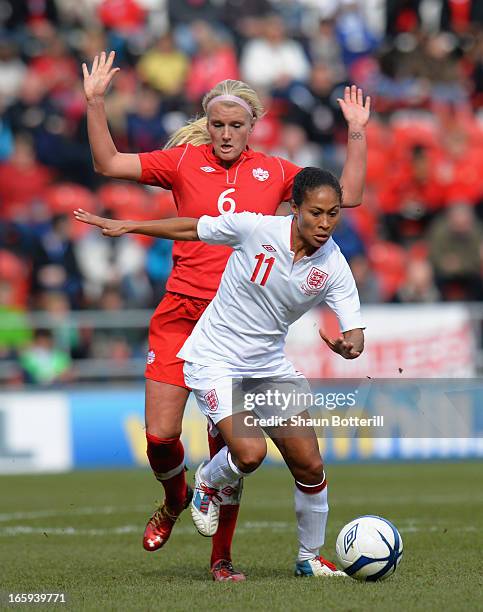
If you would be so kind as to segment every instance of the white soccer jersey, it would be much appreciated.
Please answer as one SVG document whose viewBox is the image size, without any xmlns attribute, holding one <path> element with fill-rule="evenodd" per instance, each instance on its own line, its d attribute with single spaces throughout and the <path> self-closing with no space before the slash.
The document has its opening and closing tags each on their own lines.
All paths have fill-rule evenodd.
<svg viewBox="0 0 483 612">
<path fill-rule="evenodd" d="M 311 308 L 324 302 L 336 313 L 342 332 L 362 327 L 358 293 L 351 271 L 339 248 L 331 238 L 310 257 L 305 256 L 294 264 L 294 253 L 291 249 L 291 229 L 293 216 L 264 216 L 256 213 L 245 212 L 214 217 L 204 216 L 199 219 L 197 229 L 200 240 L 210 244 L 223 244 L 232 246 L 234 250 L 229 260 L 216 295 L 205 311 L 178 354 L 185 361 L 207 366 L 216 365 L 241 374 L 259 372 L 262 377 L 278 370 L 287 362 L 284 352 L 285 339 L 289 326 Z"/>
</svg>

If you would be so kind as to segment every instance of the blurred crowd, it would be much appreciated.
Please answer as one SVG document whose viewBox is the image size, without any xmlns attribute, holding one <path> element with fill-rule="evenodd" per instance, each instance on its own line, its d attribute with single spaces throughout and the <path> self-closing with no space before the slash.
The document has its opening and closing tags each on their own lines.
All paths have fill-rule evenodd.
<svg viewBox="0 0 483 612">
<path fill-rule="evenodd" d="M 0 361 L 14 356 L 20 365 L 16 380 L 48 384 L 73 378 L 72 358 L 131 357 L 136 350 L 126 338 L 111 334 L 95 343 L 87 331 L 61 326 L 31 330 L 23 314 L 38 309 L 64 320 L 71 311 L 93 309 L 116 313 L 128 308 L 152 308 L 161 298 L 171 267 L 171 243 L 129 236 L 111 241 L 72 220 L 72 209 L 80 207 L 109 216 L 129 218 L 156 218 L 176 214 L 170 191 L 108 180 L 94 174 L 88 142 L 80 63 L 90 64 L 99 50 L 115 50 L 119 72 L 105 102 L 116 147 L 130 153 L 161 148 L 172 132 L 200 111 L 202 95 L 223 78 L 243 79 L 258 91 L 268 112 L 257 124 L 250 146 L 284 157 L 300 165 L 321 165 L 339 174 L 344 162 L 347 130 L 336 100 L 347 83 L 355 83 L 374 99 L 369 132 L 368 178 L 363 206 L 346 214 L 335 236 L 352 267 L 363 303 L 396 302 L 483 301 L 483 3 L 479 0 L 115 0 L 0 0 L 0 318 L 9 324 L 0 326 Z"/>
</svg>

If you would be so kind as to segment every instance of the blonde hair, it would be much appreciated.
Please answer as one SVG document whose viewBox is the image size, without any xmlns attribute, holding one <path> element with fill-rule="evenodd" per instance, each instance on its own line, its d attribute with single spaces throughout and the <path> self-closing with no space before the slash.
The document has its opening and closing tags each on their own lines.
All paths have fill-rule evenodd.
<svg viewBox="0 0 483 612">
<path fill-rule="evenodd" d="M 251 108 L 253 115 L 253 122 L 257 121 L 264 113 L 264 108 L 256 92 L 248 85 L 242 81 L 227 79 L 219 83 L 205 95 L 202 101 L 202 105 L 204 113 L 202 117 L 189 121 L 188 124 L 177 130 L 169 139 L 164 148 L 166 149 L 189 143 L 195 146 L 211 143 L 211 139 L 206 125 L 207 121 L 207 106 L 212 99 L 221 95 L 231 95 L 236 96 L 244 100 Z M 237 106 L 236 102 L 230 102 L 224 101 L 223 104 Z"/>
</svg>

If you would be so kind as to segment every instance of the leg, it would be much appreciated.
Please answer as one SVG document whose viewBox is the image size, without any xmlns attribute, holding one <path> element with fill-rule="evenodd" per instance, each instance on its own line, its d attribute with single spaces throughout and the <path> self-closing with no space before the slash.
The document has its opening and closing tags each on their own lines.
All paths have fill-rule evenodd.
<svg viewBox="0 0 483 612">
<path fill-rule="evenodd" d="M 230 376 L 220 376 L 220 372 L 186 363 L 184 367 L 185 380 L 193 390 L 200 410 L 212 423 L 216 423 L 216 430 L 210 438 L 210 452 L 211 460 L 200 465 L 195 476 L 195 492 L 191 506 L 193 521 L 202 535 L 213 536 L 219 530 L 220 534 L 216 536 L 212 554 L 212 576 L 215 581 L 239 581 L 245 578 L 241 573 L 234 570 L 231 563 L 231 545 L 241 490 L 236 491 L 240 484 L 241 478 L 258 467 L 266 453 L 266 444 L 263 437 L 259 440 L 245 440 L 241 442 L 232 435 L 232 380 Z M 227 511 L 221 510 L 222 519 L 227 522 L 219 522 L 220 505 L 229 495 L 225 490 L 230 488 L 236 505 L 232 504 L 226 506 Z M 226 440 L 228 447 L 223 444 Z"/>
<path fill-rule="evenodd" d="M 203 474 L 210 486 L 220 488 L 227 484 L 231 484 L 241 477 L 247 476 L 256 470 L 265 458 L 267 451 L 267 444 L 260 429 L 260 437 L 242 438 L 233 434 L 233 430 L 237 425 L 237 421 L 243 422 L 244 414 L 237 414 L 226 417 L 217 423 L 216 426 L 226 444 L 203 468 Z M 222 457 L 227 457 L 223 461 Z"/>
<path fill-rule="evenodd" d="M 220 508 L 219 527 L 212 539 L 212 549 L 210 566 L 212 570 L 223 561 L 231 563 L 231 548 L 237 519 L 239 511 L 241 494 L 243 483 L 243 479 L 240 478 L 235 486 L 228 486 L 223 488 L 221 492 L 222 501 Z M 215 425 L 210 422 L 208 428 L 208 438 L 210 457 L 211 459 L 225 446 L 225 442 Z"/>
<path fill-rule="evenodd" d="M 184 469 L 184 450 L 180 438 L 184 408 L 189 392 L 185 384 L 183 373 L 183 361 L 176 356 L 208 302 L 168 292 L 163 298 L 151 319 L 149 330 L 149 349 L 145 373 L 146 379 L 146 422 L 147 454 L 152 470 L 165 489 L 165 501 L 155 512 L 146 526 L 143 543 L 146 550 L 155 551 L 165 544 L 170 535 L 174 522 L 190 500 L 191 490 L 186 484 Z"/>
<path fill-rule="evenodd" d="M 299 550 L 298 559 L 303 561 L 317 556 L 325 538 L 325 531 L 328 513 L 327 490 L 322 461 L 315 432 L 309 438 L 306 431 L 303 436 L 285 437 L 274 440 L 291 472 L 295 479 L 295 502 L 299 543 Z"/>
<path fill-rule="evenodd" d="M 328 515 L 327 485 L 321 457 L 315 432 L 312 428 L 293 427 L 289 437 L 278 437 L 275 432 L 273 439 L 295 479 L 295 505 L 299 546 L 298 557 L 296 567 L 296 575 L 303 576 L 334 576 L 345 575 L 338 571 L 335 565 L 320 557 L 319 552 L 325 540 L 325 533 Z"/>
<path fill-rule="evenodd" d="M 312 428 L 296 426 L 290 426 L 283 429 L 274 429 L 270 431 L 270 436 L 281 453 L 296 482 L 305 485 L 312 486 L 321 484 L 324 478 L 324 473 L 323 464 L 319 449 L 317 438 L 315 432 Z"/>
<path fill-rule="evenodd" d="M 231 561 L 231 548 L 240 505 L 241 494 L 243 485 L 243 478 L 239 478 L 237 482 L 222 488 L 220 492 L 221 499 L 218 528 L 212 539 L 211 572 L 214 581 L 231 581 L 235 582 L 245 580 L 245 575 L 239 571 L 235 570 Z M 211 459 L 226 447 L 223 437 L 212 423 L 208 428 L 208 435 L 210 454 Z"/>
<path fill-rule="evenodd" d="M 184 409 L 189 393 L 187 389 L 178 386 L 146 379 L 145 410 L 147 446 L 147 455 L 155 476 L 165 489 L 166 503 L 169 508 L 176 509 L 184 503 L 186 496 L 186 483 L 184 469 L 184 449 L 180 439 Z"/>
<path fill-rule="evenodd" d="M 240 438 L 233 435 L 233 421 L 242 415 L 227 416 L 217 423 L 217 427 L 227 443 L 209 462 L 204 462 L 198 467 L 195 478 L 195 492 L 191 506 L 192 517 L 199 532 L 206 536 L 213 536 L 218 528 L 219 510 L 222 499 L 219 491 L 227 486 L 232 486 L 237 483 L 240 478 L 246 476 L 255 470 L 262 462 L 266 454 L 266 443 L 264 438 Z M 201 395 L 197 393 L 197 399 Z"/>
<path fill-rule="evenodd" d="M 143 541 L 144 548 L 149 551 L 157 550 L 165 544 L 170 535 L 176 519 L 189 502 L 191 498 L 191 489 L 186 485 L 184 458 L 184 449 L 180 439 L 182 419 L 185 405 L 189 390 L 178 386 L 146 379 L 146 422 L 147 454 L 150 465 L 156 478 L 163 486 L 165 493 L 165 501 L 155 512 L 146 526 Z"/>
</svg>

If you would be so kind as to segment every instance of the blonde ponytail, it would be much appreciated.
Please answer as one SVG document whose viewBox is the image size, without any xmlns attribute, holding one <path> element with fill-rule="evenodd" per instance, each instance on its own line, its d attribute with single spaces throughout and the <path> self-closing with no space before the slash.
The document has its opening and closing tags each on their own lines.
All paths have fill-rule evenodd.
<svg viewBox="0 0 483 612">
<path fill-rule="evenodd" d="M 249 105 L 252 110 L 254 122 L 264 115 L 264 110 L 263 106 L 256 92 L 248 85 L 242 81 L 227 79 L 219 83 L 204 96 L 202 103 L 204 114 L 202 117 L 189 121 L 188 124 L 178 129 L 169 139 L 164 148 L 166 149 L 188 143 L 196 146 L 209 143 L 211 140 L 207 127 L 207 104 L 214 98 L 221 95 L 231 95 L 236 96 L 242 99 Z M 230 102 L 223 102 L 224 104 L 236 106 L 236 103 Z"/>
<path fill-rule="evenodd" d="M 186 125 L 174 132 L 164 147 L 166 149 L 189 143 L 195 146 L 209 143 L 211 139 L 206 126 L 207 122 L 206 116 L 189 121 Z"/>
</svg>

